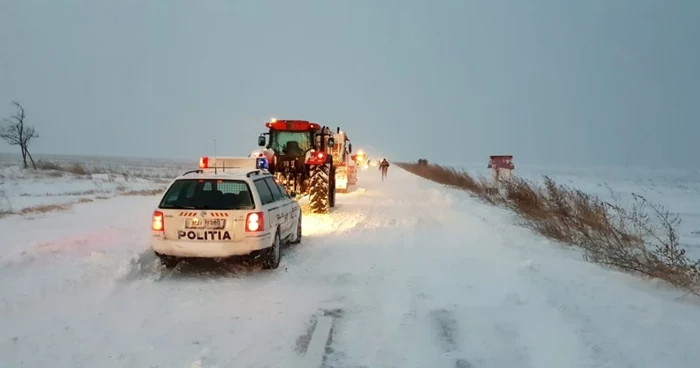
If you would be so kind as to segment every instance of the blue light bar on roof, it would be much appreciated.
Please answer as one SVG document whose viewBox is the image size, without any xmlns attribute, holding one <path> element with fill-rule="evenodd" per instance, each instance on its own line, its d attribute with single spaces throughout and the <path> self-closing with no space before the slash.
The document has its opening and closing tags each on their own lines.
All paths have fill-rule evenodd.
<svg viewBox="0 0 700 368">
<path fill-rule="evenodd" d="M 256 168 L 259 169 L 268 169 L 269 167 L 268 161 L 266 157 L 258 157 L 256 160 Z"/>
</svg>

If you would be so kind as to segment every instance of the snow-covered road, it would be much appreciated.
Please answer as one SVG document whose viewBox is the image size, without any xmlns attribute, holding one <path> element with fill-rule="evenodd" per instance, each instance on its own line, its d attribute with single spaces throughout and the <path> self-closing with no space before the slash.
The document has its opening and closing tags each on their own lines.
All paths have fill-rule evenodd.
<svg viewBox="0 0 700 368">
<path fill-rule="evenodd" d="M 700 361 L 697 339 L 700 307 L 673 299 L 674 292 L 655 289 L 652 284 L 583 262 L 574 251 L 563 249 L 514 225 L 510 215 L 392 167 L 388 180 L 382 183 L 376 170 L 362 171 L 358 190 L 339 197 L 332 216 L 304 216 L 304 241 L 286 250 L 280 268 L 270 273 L 238 264 L 184 264 L 171 272 L 162 270 L 147 246 L 151 213 L 156 197 L 123 197 L 76 206 L 68 213 L 55 213 L 34 220 L 11 218 L 0 220 L 3 237 L 0 247 L 0 367 L 312 367 L 309 355 L 324 352 L 323 328 L 332 322 L 325 355 L 325 367 L 477 367 L 654 367 L 696 367 Z"/>
</svg>

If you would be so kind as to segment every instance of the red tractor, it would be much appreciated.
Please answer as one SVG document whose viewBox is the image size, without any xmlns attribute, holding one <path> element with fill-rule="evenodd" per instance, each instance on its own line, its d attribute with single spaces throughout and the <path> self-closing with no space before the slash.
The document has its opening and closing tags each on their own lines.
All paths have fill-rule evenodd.
<svg viewBox="0 0 700 368">
<path fill-rule="evenodd" d="M 334 157 L 335 138 L 329 127 L 320 125 L 304 120 L 279 120 L 273 119 L 265 124 L 269 131 L 258 136 L 258 145 L 265 148 L 262 154 L 266 157 L 269 164 L 269 170 L 275 177 L 290 193 L 295 192 L 298 197 L 309 195 L 310 206 L 313 213 L 328 213 L 335 204 L 336 180 L 336 163 Z M 341 145 L 345 146 L 345 139 Z M 265 140 L 268 135 L 269 141 Z"/>
</svg>

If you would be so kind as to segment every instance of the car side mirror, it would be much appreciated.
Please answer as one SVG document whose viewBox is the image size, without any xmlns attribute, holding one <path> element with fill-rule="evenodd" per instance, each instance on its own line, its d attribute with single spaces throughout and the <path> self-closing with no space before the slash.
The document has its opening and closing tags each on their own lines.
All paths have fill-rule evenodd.
<svg viewBox="0 0 700 368">
<path fill-rule="evenodd" d="M 265 146 L 266 142 L 266 140 L 264 136 L 262 135 L 261 134 L 258 138 L 258 145 L 262 147 L 263 146 Z"/>
<path fill-rule="evenodd" d="M 351 142 L 348 146 L 349 153 L 352 153 L 352 144 Z"/>
<path fill-rule="evenodd" d="M 291 198 L 294 198 L 292 199 L 296 198 L 297 194 L 297 193 L 293 191 L 289 193 Z"/>
</svg>

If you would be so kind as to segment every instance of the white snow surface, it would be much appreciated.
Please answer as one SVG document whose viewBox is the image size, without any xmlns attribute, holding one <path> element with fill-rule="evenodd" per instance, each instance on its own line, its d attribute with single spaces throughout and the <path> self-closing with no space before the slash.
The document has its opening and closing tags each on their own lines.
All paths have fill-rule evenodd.
<svg viewBox="0 0 700 368">
<path fill-rule="evenodd" d="M 577 251 L 566 249 L 516 225 L 513 215 L 479 202 L 462 192 L 450 190 L 407 173 L 393 165 L 385 182 L 374 168 L 361 172 L 356 190 L 337 196 L 337 205 L 331 215 L 303 215 L 303 243 L 285 249 L 279 270 L 265 271 L 238 261 L 184 263 L 169 272 L 162 268 L 148 246 L 151 214 L 159 198 L 152 196 L 122 196 L 76 205 L 67 211 L 44 214 L 31 219 L 15 216 L 0 219 L 0 367 L 302 367 L 304 353 L 318 315 L 334 317 L 324 367 L 506 367 L 697 367 L 700 360 L 697 337 L 700 320 L 700 305 L 673 289 L 582 261 Z"/>
</svg>

